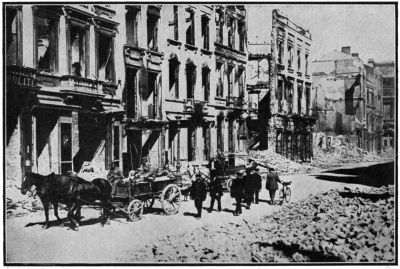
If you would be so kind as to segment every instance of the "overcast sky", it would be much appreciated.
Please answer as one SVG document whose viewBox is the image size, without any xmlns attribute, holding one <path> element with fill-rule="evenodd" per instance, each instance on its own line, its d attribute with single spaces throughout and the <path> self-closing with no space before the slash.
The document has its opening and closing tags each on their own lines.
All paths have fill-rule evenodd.
<svg viewBox="0 0 400 269">
<path fill-rule="evenodd" d="M 391 61 L 395 60 L 395 5 L 345 5 L 341 4 L 329 5 L 301 5 L 297 4 L 275 5 L 265 5 L 247 5 L 248 9 L 248 38 L 249 42 L 270 43 L 270 34 L 272 15 L 272 9 L 276 8 L 287 14 L 290 20 L 300 26 L 310 31 L 313 41 L 313 55 L 311 55 L 311 60 L 315 60 L 334 50 L 341 51 L 341 47 L 346 46 L 351 46 L 351 53 L 358 52 L 361 59 L 366 63 L 368 58 L 374 58 L 376 62 L 383 61 Z"/>
</svg>

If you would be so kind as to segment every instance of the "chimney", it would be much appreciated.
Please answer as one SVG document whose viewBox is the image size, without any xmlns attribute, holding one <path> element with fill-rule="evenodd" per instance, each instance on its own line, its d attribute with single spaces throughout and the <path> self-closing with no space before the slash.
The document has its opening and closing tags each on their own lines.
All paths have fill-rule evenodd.
<svg viewBox="0 0 400 269">
<path fill-rule="evenodd" d="M 368 64 L 370 64 L 374 65 L 374 60 L 375 59 L 371 58 L 369 59 L 368 60 Z"/>
<path fill-rule="evenodd" d="M 350 55 L 351 51 L 351 47 L 349 46 L 345 47 L 342 47 L 342 52 Z"/>
</svg>

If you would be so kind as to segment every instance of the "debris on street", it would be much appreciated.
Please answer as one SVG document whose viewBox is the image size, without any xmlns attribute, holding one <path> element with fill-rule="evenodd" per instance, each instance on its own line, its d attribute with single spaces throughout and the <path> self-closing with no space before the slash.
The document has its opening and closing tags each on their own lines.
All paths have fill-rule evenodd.
<svg viewBox="0 0 400 269">
<path fill-rule="evenodd" d="M 343 190 L 334 190 L 314 195 L 296 204 L 288 204 L 280 210 L 269 216 L 262 217 L 260 222 L 248 222 L 243 219 L 238 219 L 235 223 L 231 222 L 227 225 L 208 225 L 193 231 L 187 232 L 177 236 L 168 236 L 160 239 L 154 244 L 136 252 L 130 254 L 129 262 L 227 262 L 231 263 L 240 262 L 244 263 L 249 262 L 394 262 L 394 205 L 393 188 L 383 187 L 378 189 L 372 188 L 365 191 L 357 189 L 353 191 L 347 188 Z"/>
</svg>

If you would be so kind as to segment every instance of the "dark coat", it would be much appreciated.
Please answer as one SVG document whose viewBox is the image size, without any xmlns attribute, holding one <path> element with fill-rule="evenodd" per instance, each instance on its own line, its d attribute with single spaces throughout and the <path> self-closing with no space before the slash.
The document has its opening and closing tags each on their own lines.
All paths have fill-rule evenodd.
<svg viewBox="0 0 400 269">
<path fill-rule="evenodd" d="M 244 191 L 243 182 L 242 178 L 237 178 L 233 179 L 231 187 L 231 197 L 234 198 L 243 198 L 244 196 Z"/>
<path fill-rule="evenodd" d="M 245 193 L 252 193 L 253 191 L 253 187 L 252 176 L 250 175 L 245 175 L 247 176 L 243 176 L 242 181 L 243 179 L 243 185 Z"/>
<path fill-rule="evenodd" d="M 251 175 L 253 187 L 254 189 L 258 189 L 258 190 L 262 188 L 262 179 L 260 175 L 257 173 L 255 173 Z"/>
<path fill-rule="evenodd" d="M 266 188 L 268 190 L 277 190 L 278 188 L 278 182 L 281 183 L 281 181 L 277 173 L 273 172 L 267 175 Z"/>
<path fill-rule="evenodd" d="M 219 197 L 223 196 L 223 188 L 222 183 L 220 179 L 215 178 L 211 183 L 209 183 L 210 192 L 210 196 L 216 198 L 214 197 Z"/>
<path fill-rule="evenodd" d="M 191 199 L 204 201 L 206 199 L 207 193 L 207 188 L 206 184 L 203 180 L 195 179 L 197 180 L 193 182 L 191 187 L 190 192 Z"/>
</svg>

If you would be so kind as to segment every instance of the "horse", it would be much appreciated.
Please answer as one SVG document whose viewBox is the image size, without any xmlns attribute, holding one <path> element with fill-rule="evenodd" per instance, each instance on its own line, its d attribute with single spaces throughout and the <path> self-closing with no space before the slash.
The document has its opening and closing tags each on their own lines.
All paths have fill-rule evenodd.
<svg viewBox="0 0 400 269">
<path fill-rule="evenodd" d="M 95 205 L 95 200 L 100 200 L 100 204 L 102 208 L 101 220 L 101 224 L 103 227 L 106 223 L 110 214 L 110 210 L 111 208 L 109 200 L 111 196 L 112 189 L 112 185 L 108 180 L 101 178 L 96 178 L 91 181 L 87 181 L 81 178 L 76 177 L 76 181 L 71 185 L 69 192 L 71 199 L 71 207 L 69 208 L 68 217 L 71 222 L 74 226 L 74 229 L 79 230 L 79 218 L 77 222 L 74 216 L 74 210 L 80 210 L 82 205 Z"/>
<path fill-rule="evenodd" d="M 58 203 L 64 203 L 68 208 L 70 205 L 70 196 L 68 192 L 71 185 L 76 179 L 72 177 L 67 176 L 59 175 L 52 173 L 46 176 L 35 173 L 26 173 L 22 183 L 21 192 L 24 196 L 34 185 L 36 188 L 36 192 L 40 199 L 43 205 L 44 210 L 46 219 L 43 228 L 45 229 L 49 228 L 49 203 L 53 204 L 54 214 L 59 222 L 59 226 L 63 228 L 64 224 L 63 221 L 59 218 L 58 213 Z"/>
</svg>

